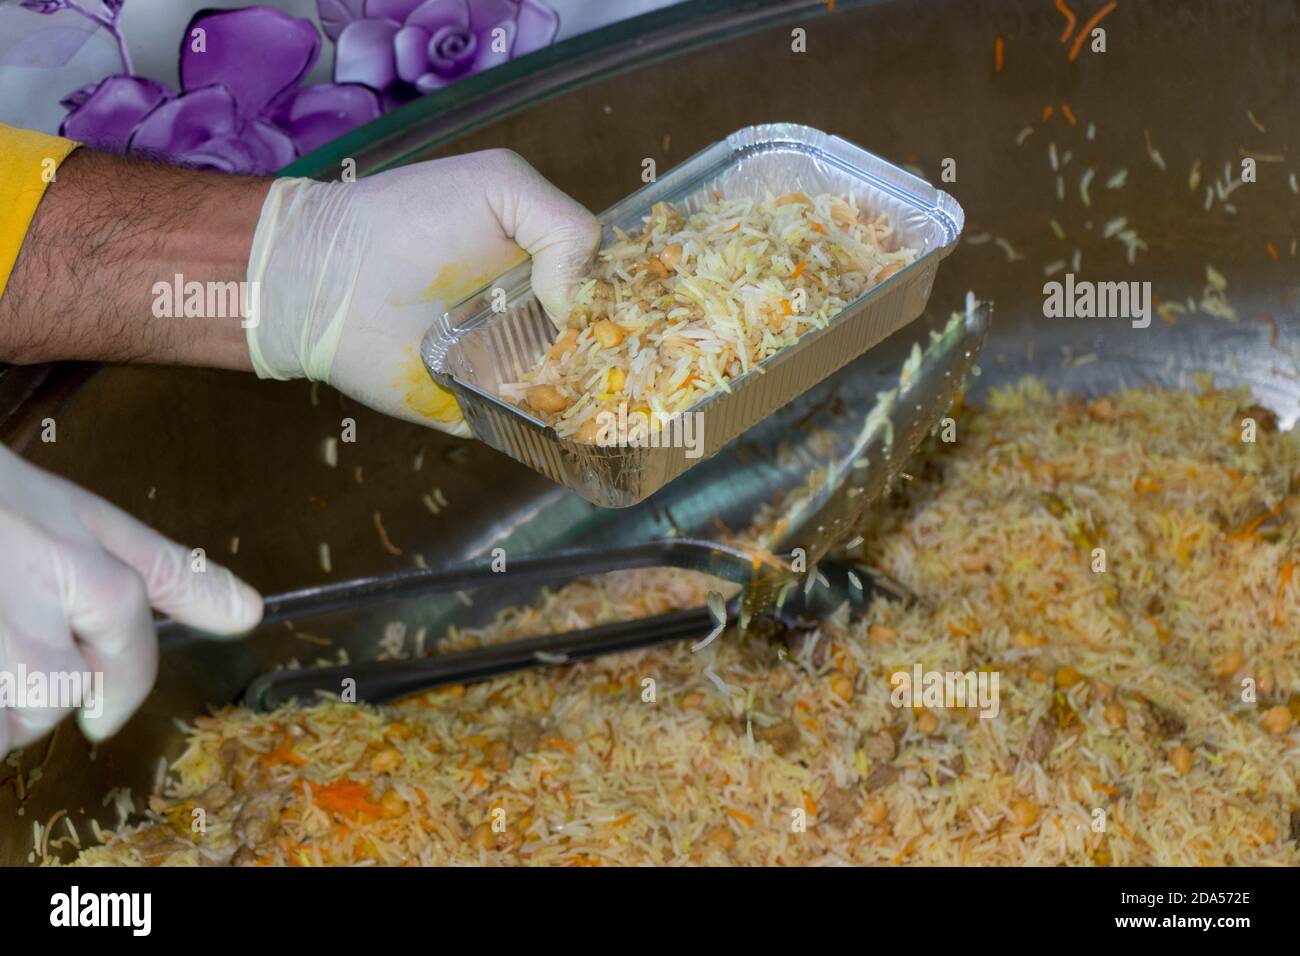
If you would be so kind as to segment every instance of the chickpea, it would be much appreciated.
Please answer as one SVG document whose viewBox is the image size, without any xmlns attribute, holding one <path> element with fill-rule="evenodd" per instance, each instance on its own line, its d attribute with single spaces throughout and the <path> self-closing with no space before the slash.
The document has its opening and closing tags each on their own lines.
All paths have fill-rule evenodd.
<svg viewBox="0 0 1300 956">
<path fill-rule="evenodd" d="M 1255 828 L 1262 844 L 1268 844 L 1272 843 L 1277 839 L 1278 833 L 1277 828 L 1272 821 L 1267 818 L 1261 818 L 1257 823 Z"/>
<path fill-rule="evenodd" d="M 1284 705 L 1277 705 L 1265 711 L 1261 718 L 1261 724 L 1268 733 L 1274 736 L 1280 736 L 1289 732 L 1293 724 L 1293 718 L 1288 707 Z"/>
<path fill-rule="evenodd" d="M 586 444 L 600 444 L 600 438 L 602 430 L 601 424 L 595 416 L 586 421 L 580 426 L 575 434 L 575 438 L 578 442 Z"/>
<path fill-rule="evenodd" d="M 623 329 L 611 320 L 605 319 L 597 323 L 593 328 L 593 333 L 598 343 L 605 348 L 613 348 L 618 346 L 623 340 L 625 336 Z"/>
<path fill-rule="evenodd" d="M 668 276 L 669 270 L 665 264 L 657 257 L 651 256 L 647 261 L 646 271 L 657 278 L 662 279 Z"/>
<path fill-rule="evenodd" d="M 872 825 L 880 825 L 888 819 L 889 813 L 889 807 L 883 799 L 877 797 L 868 799 L 864 804 L 862 814 L 865 820 Z"/>
<path fill-rule="evenodd" d="M 1014 643 L 1018 646 L 1026 649 L 1040 646 L 1047 642 L 1044 636 L 1033 634 L 1025 630 L 1017 630 L 1013 636 Z"/>
<path fill-rule="evenodd" d="M 1107 724 L 1114 728 L 1119 728 L 1124 726 L 1126 722 L 1126 711 L 1122 703 L 1118 701 L 1112 701 L 1105 706 L 1103 716 Z"/>
<path fill-rule="evenodd" d="M 609 370 L 607 381 L 607 391 L 612 392 L 618 392 L 622 391 L 626 383 L 626 373 L 622 368 L 614 367 Z"/>
<path fill-rule="evenodd" d="M 658 258 L 661 263 L 669 270 L 673 270 L 677 264 L 681 261 L 683 253 L 683 247 L 679 244 L 671 244 L 665 248 Z"/>
<path fill-rule="evenodd" d="M 380 814 L 383 819 L 395 819 L 404 815 L 407 809 L 407 804 L 398 794 L 395 790 L 387 790 L 379 802 Z"/>
<path fill-rule="evenodd" d="M 1218 658 L 1215 664 L 1215 669 L 1218 675 L 1223 678 L 1230 677 L 1243 667 L 1246 661 L 1244 653 L 1237 649 L 1229 651 Z"/>
<path fill-rule="evenodd" d="M 1063 665 L 1057 668 L 1054 677 L 1055 686 L 1060 689 L 1067 689 L 1079 683 L 1083 680 L 1083 676 L 1075 669 L 1067 665 Z"/>
<path fill-rule="evenodd" d="M 1022 797 L 1012 801 L 1010 807 L 1013 820 L 1019 827 L 1027 829 L 1033 826 L 1039 819 L 1040 809 L 1034 801 Z"/>
<path fill-rule="evenodd" d="M 916 725 L 918 730 L 922 733 L 928 736 L 932 736 L 938 732 L 940 724 L 939 720 L 931 711 L 926 711 L 918 717 Z"/>
<path fill-rule="evenodd" d="M 1172 749 L 1169 754 L 1169 760 L 1179 774 L 1184 776 L 1188 774 L 1192 768 L 1193 756 L 1191 751 L 1184 745 L 1180 744 Z"/>
<path fill-rule="evenodd" d="M 846 674 L 838 673 L 831 677 L 830 682 L 830 689 L 836 696 L 846 702 L 851 701 L 854 695 L 854 683 Z"/>
<path fill-rule="evenodd" d="M 734 846 L 735 840 L 734 835 L 728 827 L 719 827 L 710 831 L 707 835 L 705 839 L 710 846 L 723 850 L 729 850 Z"/>
<path fill-rule="evenodd" d="M 528 388 L 525 394 L 527 403 L 536 411 L 555 413 L 567 408 L 568 402 L 558 390 L 548 385 L 538 385 Z"/>
<path fill-rule="evenodd" d="M 1103 421 L 1107 421 L 1113 419 L 1117 413 L 1117 409 L 1113 402 L 1107 398 L 1102 398 L 1094 401 L 1089 404 L 1088 409 L 1090 416 L 1096 420 Z"/>
<path fill-rule="evenodd" d="M 404 721 L 395 721 L 386 727 L 384 733 L 385 738 L 391 740 L 406 740 L 411 738 L 414 732 L 413 727 Z"/>
<path fill-rule="evenodd" d="M 496 835 L 492 830 L 490 824 L 485 822 L 480 824 L 475 827 L 469 840 L 470 847 L 477 850 L 494 848 L 496 844 Z"/>
<path fill-rule="evenodd" d="M 683 709 L 694 709 L 702 707 L 705 701 L 704 694 L 697 692 L 691 692 L 682 697 L 680 704 Z"/>
<path fill-rule="evenodd" d="M 899 261 L 895 261 L 884 266 L 876 279 L 877 283 L 883 282 L 899 272 L 906 267 L 906 263 Z"/>
<path fill-rule="evenodd" d="M 573 329 L 564 329 L 548 349 L 547 356 L 548 360 L 557 361 L 572 353 L 577 348 L 577 331 Z"/>
<path fill-rule="evenodd" d="M 382 748 L 373 755 L 368 766 L 372 773 L 380 774 L 391 773 L 400 767 L 403 761 L 402 753 L 392 746 Z"/>
<path fill-rule="evenodd" d="M 871 645 L 876 646 L 884 646 L 893 644 L 896 641 L 898 634 L 897 630 L 884 624 L 872 624 L 868 631 L 868 640 Z"/>
</svg>

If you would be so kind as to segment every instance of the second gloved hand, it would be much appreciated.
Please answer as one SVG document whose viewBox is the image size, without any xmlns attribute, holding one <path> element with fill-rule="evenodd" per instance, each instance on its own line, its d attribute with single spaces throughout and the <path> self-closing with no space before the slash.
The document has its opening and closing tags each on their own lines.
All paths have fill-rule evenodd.
<svg viewBox="0 0 1300 956">
<path fill-rule="evenodd" d="M 75 707 L 84 734 L 96 742 L 114 734 L 148 695 L 157 671 L 158 652 L 151 607 L 211 634 L 237 634 L 253 628 L 263 613 L 260 595 L 225 569 L 205 560 L 197 564 L 190 550 L 165 538 L 107 502 L 32 465 L 0 445 L 0 676 L 27 687 L 20 675 L 36 679 L 47 688 L 46 696 L 0 701 L 0 757 L 45 735 Z M 89 689 L 100 691 L 94 700 L 55 699 L 76 675 L 97 674 Z"/>
<path fill-rule="evenodd" d="M 435 317 L 531 254 L 533 288 L 552 318 L 563 320 L 570 287 L 587 270 L 600 239 L 600 224 L 586 209 L 550 184 L 518 155 L 505 150 L 492 150 L 404 167 L 350 183 L 322 183 L 300 179 L 276 180 L 265 201 L 250 255 L 248 278 L 256 291 L 255 323 L 248 330 L 249 353 L 258 376 L 281 379 L 304 377 L 326 382 L 378 411 L 461 435 L 469 434 L 453 396 L 430 379 L 419 356 L 419 343 Z"/>
</svg>

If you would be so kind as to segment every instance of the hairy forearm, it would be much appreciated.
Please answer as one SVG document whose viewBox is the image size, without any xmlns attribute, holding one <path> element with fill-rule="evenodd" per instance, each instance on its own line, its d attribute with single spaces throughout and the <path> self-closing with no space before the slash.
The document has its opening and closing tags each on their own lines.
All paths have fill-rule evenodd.
<svg viewBox="0 0 1300 956">
<path fill-rule="evenodd" d="M 197 365 L 247 370 L 251 368 L 242 323 L 230 283 L 244 282 L 250 245 L 270 179 L 225 175 L 157 164 L 80 149 L 63 162 L 40 203 L 0 303 L 0 361 L 21 364 L 59 360 L 86 360 Z"/>
</svg>

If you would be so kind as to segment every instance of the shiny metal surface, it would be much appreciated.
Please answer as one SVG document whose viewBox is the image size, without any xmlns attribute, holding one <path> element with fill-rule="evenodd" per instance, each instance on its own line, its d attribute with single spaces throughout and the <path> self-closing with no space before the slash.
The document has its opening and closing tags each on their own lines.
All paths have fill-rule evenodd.
<svg viewBox="0 0 1300 956">
<path fill-rule="evenodd" d="M 706 47 L 659 36 L 654 56 L 612 76 L 611 56 L 573 63 L 563 91 L 520 112 L 495 107 L 464 126 L 430 117 L 401 131 L 403 158 L 510 145 L 593 210 L 606 207 L 638 186 L 641 159 L 652 155 L 664 169 L 736 128 L 777 118 L 813 125 L 913 166 L 937 183 L 944 159 L 955 160 L 956 183 L 941 183 L 967 211 L 966 234 L 1002 237 L 1022 259 L 1011 260 L 995 243 L 964 244 L 946 261 L 926 318 L 905 329 L 938 328 L 970 289 L 997 306 L 973 397 L 1029 372 L 1083 394 L 1139 383 L 1189 385 L 1194 369 L 1211 369 L 1220 384 L 1245 383 L 1291 427 L 1300 413 L 1300 273 L 1290 245 L 1300 230 L 1300 199 L 1286 185 L 1294 160 L 1300 69 L 1300 9 L 1295 2 L 1125 1 L 1107 18 L 1108 52 L 1069 59 L 1060 17 L 1046 0 L 944 0 L 853 5 L 842 0 L 830 14 L 823 3 L 798 5 L 809 52 L 792 53 L 789 20 Z M 547 548 L 644 541 L 676 523 L 686 531 L 741 521 L 754 502 L 791 475 L 775 446 L 801 443 L 797 411 L 735 441 L 730 450 L 616 519 L 489 449 L 382 419 L 322 388 L 313 406 L 309 385 L 256 382 L 230 373 L 114 368 L 93 377 L 59 414 L 59 442 L 27 446 L 31 459 L 91 488 L 174 537 L 206 549 L 267 592 L 411 566 L 417 552 L 431 562 L 474 556 L 499 543 L 514 555 Z M 158 687 L 140 716 L 93 758 L 71 725 L 0 769 L 0 861 L 22 863 L 31 851 L 32 823 L 67 808 L 85 836 L 88 815 L 112 821 L 101 800 L 112 786 L 148 790 L 159 755 L 175 756 L 180 738 L 173 722 L 232 700 L 255 674 L 292 658 L 333 657 L 334 650 L 281 628 L 248 641 L 167 646 Z M 1043 318 L 1043 269 L 1079 247 L 1084 278 L 1149 281 L 1165 302 L 1201 297 L 1207 261 L 1225 276 L 1238 322 L 1190 314 L 1140 330 L 1116 321 Z M 325 618 L 312 634 L 366 658 L 390 619 L 437 632 L 447 621 L 485 616 L 504 595 L 487 594 L 468 607 L 456 600 Z M 1284 160 L 1258 162 L 1258 180 L 1205 211 L 1203 190 L 1246 150 Z M 842 372 L 892 386 L 911 340 L 895 336 Z M 1102 224 L 1125 215 L 1149 246 L 1132 266 Z M 359 441 L 341 447 L 339 468 L 325 466 L 320 445 L 345 415 L 357 418 Z M 1060 202 L 1047 153 L 1051 141 L 1072 153 Z M 1096 165 L 1091 207 L 1082 206 L 1078 185 L 1084 165 Z M 389 555 L 379 544 L 373 513 L 378 512 L 403 555 Z M 435 516 L 420 501 L 436 485 L 452 505 Z M 995 73 L 991 50 L 996 36 L 1005 37 L 1006 67 Z M 361 135 L 346 145 L 371 169 L 390 159 L 366 157 Z M 318 542 L 331 543 L 333 574 L 318 565 Z M 1162 172 L 1146 154 L 1144 129 L 1168 166 Z M 1129 171 L 1124 189 L 1107 190 L 1104 181 L 1122 167 Z M 1189 169 L 1200 159 L 1203 182 L 1189 190 Z M 28 790 L 17 783 L 39 766 L 43 777 Z M 1048 227 L 1054 217 L 1068 238 L 1062 243 Z"/>
</svg>

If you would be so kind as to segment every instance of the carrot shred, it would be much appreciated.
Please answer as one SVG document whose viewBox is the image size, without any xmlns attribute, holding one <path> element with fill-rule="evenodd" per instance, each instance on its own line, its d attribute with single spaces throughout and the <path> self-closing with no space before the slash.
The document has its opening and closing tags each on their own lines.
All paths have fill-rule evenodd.
<svg viewBox="0 0 1300 956">
<path fill-rule="evenodd" d="M 1076 60 L 1083 44 L 1090 33 L 1104 18 L 1116 8 L 1117 3 L 1111 0 L 1084 24 L 1077 36 L 1067 59 L 1072 62 Z"/>
<path fill-rule="evenodd" d="M 389 537 L 383 523 L 380 511 L 375 511 L 372 516 L 372 521 L 376 529 L 379 536 L 381 545 L 387 553 L 393 556 L 403 556 L 403 551 L 395 546 Z"/>
<path fill-rule="evenodd" d="M 376 820 L 380 815 L 380 807 L 369 799 L 369 785 L 344 777 L 324 787 L 313 791 L 313 801 L 324 809 L 358 820 L 364 815 Z"/>
<path fill-rule="evenodd" d="M 570 753 L 576 753 L 576 746 L 572 743 L 559 737 L 548 737 L 543 739 L 542 743 L 549 746 L 565 750 Z"/>
<path fill-rule="evenodd" d="M 1280 575 L 1278 590 L 1275 602 L 1273 619 L 1275 624 L 1282 624 L 1282 602 L 1288 585 L 1292 578 L 1299 562 L 1289 561 L 1283 565 Z"/>
<path fill-rule="evenodd" d="M 1053 108 L 1050 104 L 1044 106 L 1041 116 L 1041 121 L 1046 122 L 1052 116 Z"/>
<path fill-rule="evenodd" d="M 796 280 L 807 266 L 810 264 L 810 260 L 803 260 L 796 265 L 790 276 L 791 280 Z M 1271 243 L 1269 248 L 1272 248 Z"/>
<path fill-rule="evenodd" d="M 611 822 L 611 826 L 616 828 L 624 826 L 633 819 L 633 815 L 629 813 L 617 818 Z"/>
<path fill-rule="evenodd" d="M 265 766 L 269 767 L 287 763 L 296 766 L 302 766 L 308 763 L 307 759 L 295 753 L 292 748 L 292 736 L 286 732 L 283 741 L 273 750 L 260 757 L 260 762 Z"/>
<path fill-rule="evenodd" d="M 1077 125 L 1077 119 L 1067 101 L 1061 104 L 1062 114 L 1071 126 Z"/>
<path fill-rule="evenodd" d="M 1004 65 L 1004 38 L 1000 35 L 995 38 L 994 47 L 994 68 L 996 73 L 1002 72 Z"/>
<path fill-rule="evenodd" d="M 894 865 L 901 864 L 912 851 L 917 841 L 917 837 L 912 837 L 894 859 Z"/>
<path fill-rule="evenodd" d="M 1272 242 L 1266 244 L 1266 250 L 1271 258 L 1275 261 L 1279 261 L 1279 256 L 1276 248 Z"/>
<path fill-rule="evenodd" d="M 749 815 L 735 808 L 727 807 L 726 812 L 743 824 L 751 827 L 755 824 L 753 818 Z"/>
<path fill-rule="evenodd" d="M 1065 43 L 1072 32 L 1076 22 L 1076 16 L 1066 5 L 1064 0 L 1055 0 L 1055 8 L 1067 18 L 1067 22 L 1064 30 L 1059 39 L 1059 42 Z"/>
</svg>

